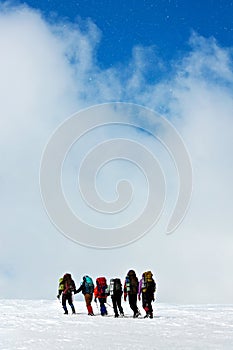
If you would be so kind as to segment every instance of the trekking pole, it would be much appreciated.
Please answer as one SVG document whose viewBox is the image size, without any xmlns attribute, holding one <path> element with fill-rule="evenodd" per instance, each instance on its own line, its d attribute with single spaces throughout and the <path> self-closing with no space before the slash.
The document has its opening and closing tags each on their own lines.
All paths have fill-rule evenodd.
<svg viewBox="0 0 233 350">
<path fill-rule="evenodd" d="M 100 312 L 98 305 L 97 300 L 95 301 L 98 312 Z"/>
<path fill-rule="evenodd" d="M 106 301 L 106 304 L 112 308 L 114 307 Z"/>
</svg>

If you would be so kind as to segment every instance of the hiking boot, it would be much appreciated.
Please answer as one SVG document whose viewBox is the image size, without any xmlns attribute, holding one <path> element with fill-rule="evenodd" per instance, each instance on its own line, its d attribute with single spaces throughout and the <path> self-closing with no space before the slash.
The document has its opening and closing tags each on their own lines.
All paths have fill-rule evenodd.
<svg viewBox="0 0 233 350">
<path fill-rule="evenodd" d="M 117 314 L 113 317 L 118 318 L 120 316 Z"/>
<path fill-rule="evenodd" d="M 133 317 L 136 318 L 138 318 L 140 314 L 140 312 L 136 312 Z"/>
<path fill-rule="evenodd" d="M 153 315 L 152 313 L 148 316 L 152 319 L 153 319 Z"/>
<path fill-rule="evenodd" d="M 100 314 L 103 316 L 108 315 L 107 310 L 106 312 Z"/>
<path fill-rule="evenodd" d="M 119 316 L 124 317 L 124 313 L 123 312 L 119 314 L 121 315 Z"/>
<path fill-rule="evenodd" d="M 144 319 L 149 317 L 149 314 L 146 314 L 144 317 Z"/>
<path fill-rule="evenodd" d="M 71 305 L 72 314 L 75 314 L 76 313 L 75 309 L 73 305 Z"/>
<path fill-rule="evenodd" d="M 64 311 L 64 314 L 68 314 L 68 310 L 66 306 L 63 307 Z"/>
<path fill-rule="evenodd" d="M 94 316 L 94 313 L 90 313 L 92 312 L 88 313 L 88 315 L 93 316 Z"/>
</svg>

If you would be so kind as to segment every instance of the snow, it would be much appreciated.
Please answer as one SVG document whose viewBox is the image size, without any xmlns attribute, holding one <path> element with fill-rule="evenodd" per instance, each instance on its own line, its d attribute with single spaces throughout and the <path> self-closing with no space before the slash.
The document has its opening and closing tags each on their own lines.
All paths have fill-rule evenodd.
<svg viewBox="0 0 233 350">
<path fill-rule="evenodd" d="M 144 312 L 139 303 L 142 316 L 137 319 L 132 319 L 132 313 L 127 302 L 122 302 L 126 317 L 114 319 L 110 297 L 108 303 L 108 316 L 102 317 L 93 301 L 93 309 L 96 315 L 92 317 L 87 315 L 85 304 L 81 301 L 74 301 L 77 314 L 64 315 L 59 301 L 39 300 L 0 300 L 0 350 L 35 350 L 82 349 L 149 349 L 170 350 L 217 349 L 233 349 L 233 305 L 174 305 L 157 303 L 153 304 L 155 317 L 151 319 L 144 319 Z"/>
</svg>

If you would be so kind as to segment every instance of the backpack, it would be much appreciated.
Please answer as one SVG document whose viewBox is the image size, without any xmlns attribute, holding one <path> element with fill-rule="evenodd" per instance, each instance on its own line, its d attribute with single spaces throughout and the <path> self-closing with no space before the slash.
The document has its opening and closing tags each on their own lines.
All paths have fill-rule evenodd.
<svg viewBox="0 0 233 350">
<path fill-rule="evenodd" d="M 58 289 L 59 291 L 63 291 L 65 289 L 64 280 L 63 282 L 63 277 L 61 278 L 59 278 L 59 285 Z"/>
<path fill-rule="evenodd" d="M 100 277 L 96 279 L 96 283 L 99 296 L 102 297 L 107 297 L 105 296 L 109 293 L 107 293 L 107 282 L 105 277 Z"/>
<path fill-rule="evenodd" d="M 116 279 L 111 279 L 110 282 L 110 294 L 112 297 L 115 293 L 119 294 L 117 293 L 122 293 L 122 287 L 121 280 L 118 278 L 114 278 Z"/>
<path fill-rule="evenodd" d="M 92 278 L 88 276 L 84 276 L 83 278 L 84 282 L 84 292 L 87 294 L 93 294 L 94 290 L 94 284 Z"/>
<path fill-rule="evenodd" d="M 137 278 L 135 273 L 134 270 L 130 270 L 128 273 L 128 275 L 126 277 L 125 283 L 126 287 L 126 291 L 130 294 L 137 294 L 138 292 L 138 278 Z"/>
<path fill-rule="evenodd" d="M 153 280 L 153 275 L 151 271 L 148 271 L 143 273 L 142 286 L 142 292 L 145 293 L 149 293 L 153 294 L 154 293 L 156 289 L 156 285 L 154 279 Z"/>
<path fill-rule="evenodd" d="M 63 293 L 66 294 L 73 293 L 71 292 L 75 290 L 75 285 L 73 280 L 72 279 L 71 274 L 67 273 L 63 276 L 61 284 L 65 285 L 64 286 L 63 289 Z"/>
</svg>

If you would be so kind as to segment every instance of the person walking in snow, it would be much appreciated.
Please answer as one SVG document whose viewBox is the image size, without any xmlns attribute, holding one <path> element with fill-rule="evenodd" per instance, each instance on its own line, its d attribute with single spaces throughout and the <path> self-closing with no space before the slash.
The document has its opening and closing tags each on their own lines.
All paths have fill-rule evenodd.
<svg viewBox="0 0 233 350">
<path fill-rule="evenodd" d="M 97 304 L 97 299 L 99 300 L 100 306 L 100 311 L 102 316 L 108 315 L 107 314 L 107 310 L 105 304 L 107 300 L 107 297 L 109 294 L 107 283 L 107 281 L 105 277 L 98 277 L 96 280 L 96 286 L 94 290 L 95 301 Z"/>
<path fill-rule="evenodd" d="M 129 271 L 125 279 L 124 290 L 124 301 L 126 301 L 128 295 L 128 298 L 130 307 L 133 311 L 134 312 L 133 317 L 136 318 L 140 315 L 140 313 L 137 306 L 137 300 L 138 288 L 139 284 L 138 279 L 134 270 L 129 270 Z"/>
<path fill-rule="evenodd" d="M 121 303 L 122 295 L 123 293 L 121 281 L 119 278 L 115 278 L 110 280 L 110 294 L 112 301 L 114 313 L 116 318 L 119 317 L 119 313 L 120 313 L 121 316 L 124 316 L 123 307 L 122 309 Z M 119 309 L 119 312 L 118 311 Z"/>
<path fill-rule="evenodd" d="M 64 310 L 64 314 L 68 314 L 68 310 L 66 305 L 67 301 L 70 306 L 73 314 L 75 314 L 75 308 L 73 304 L 73 291 L 75 294 L 76 290 L 75 282 L 74 282 L 70 273 L 66 273 L 63 277 L 59 279 L 59 285 L 57 298 L 60 300 L 60 296 L 62 295 L 62 306 Z"/>
<path fill-rule="evenodd" d="M 88 315 L 94 316 L 92 315 L 94 315 L 91 303 L 93 298 L 94 286 L 92 278 L 86 275 L 84 277 L 83 275 L 83 280 L 80 287 L 77 290 L 75 294 L 80 292 L 81 290 L 84 297 L 88 313 Z"/>
<path fill-rule="evenodd" d="M 143 318 L 153 318 L 153 314 L 152 301 L 155 301 L 154 294 L 156 290 L 156 284 L 153 278 L 153 275 L 151 271 L 147 271 L 142 274 L 142 278 L 139 283 L 138 294 L 138 299 L 140 300 L 142 294 L 142 306 L 146 313 L 145 317 Z"/>
</svg>

